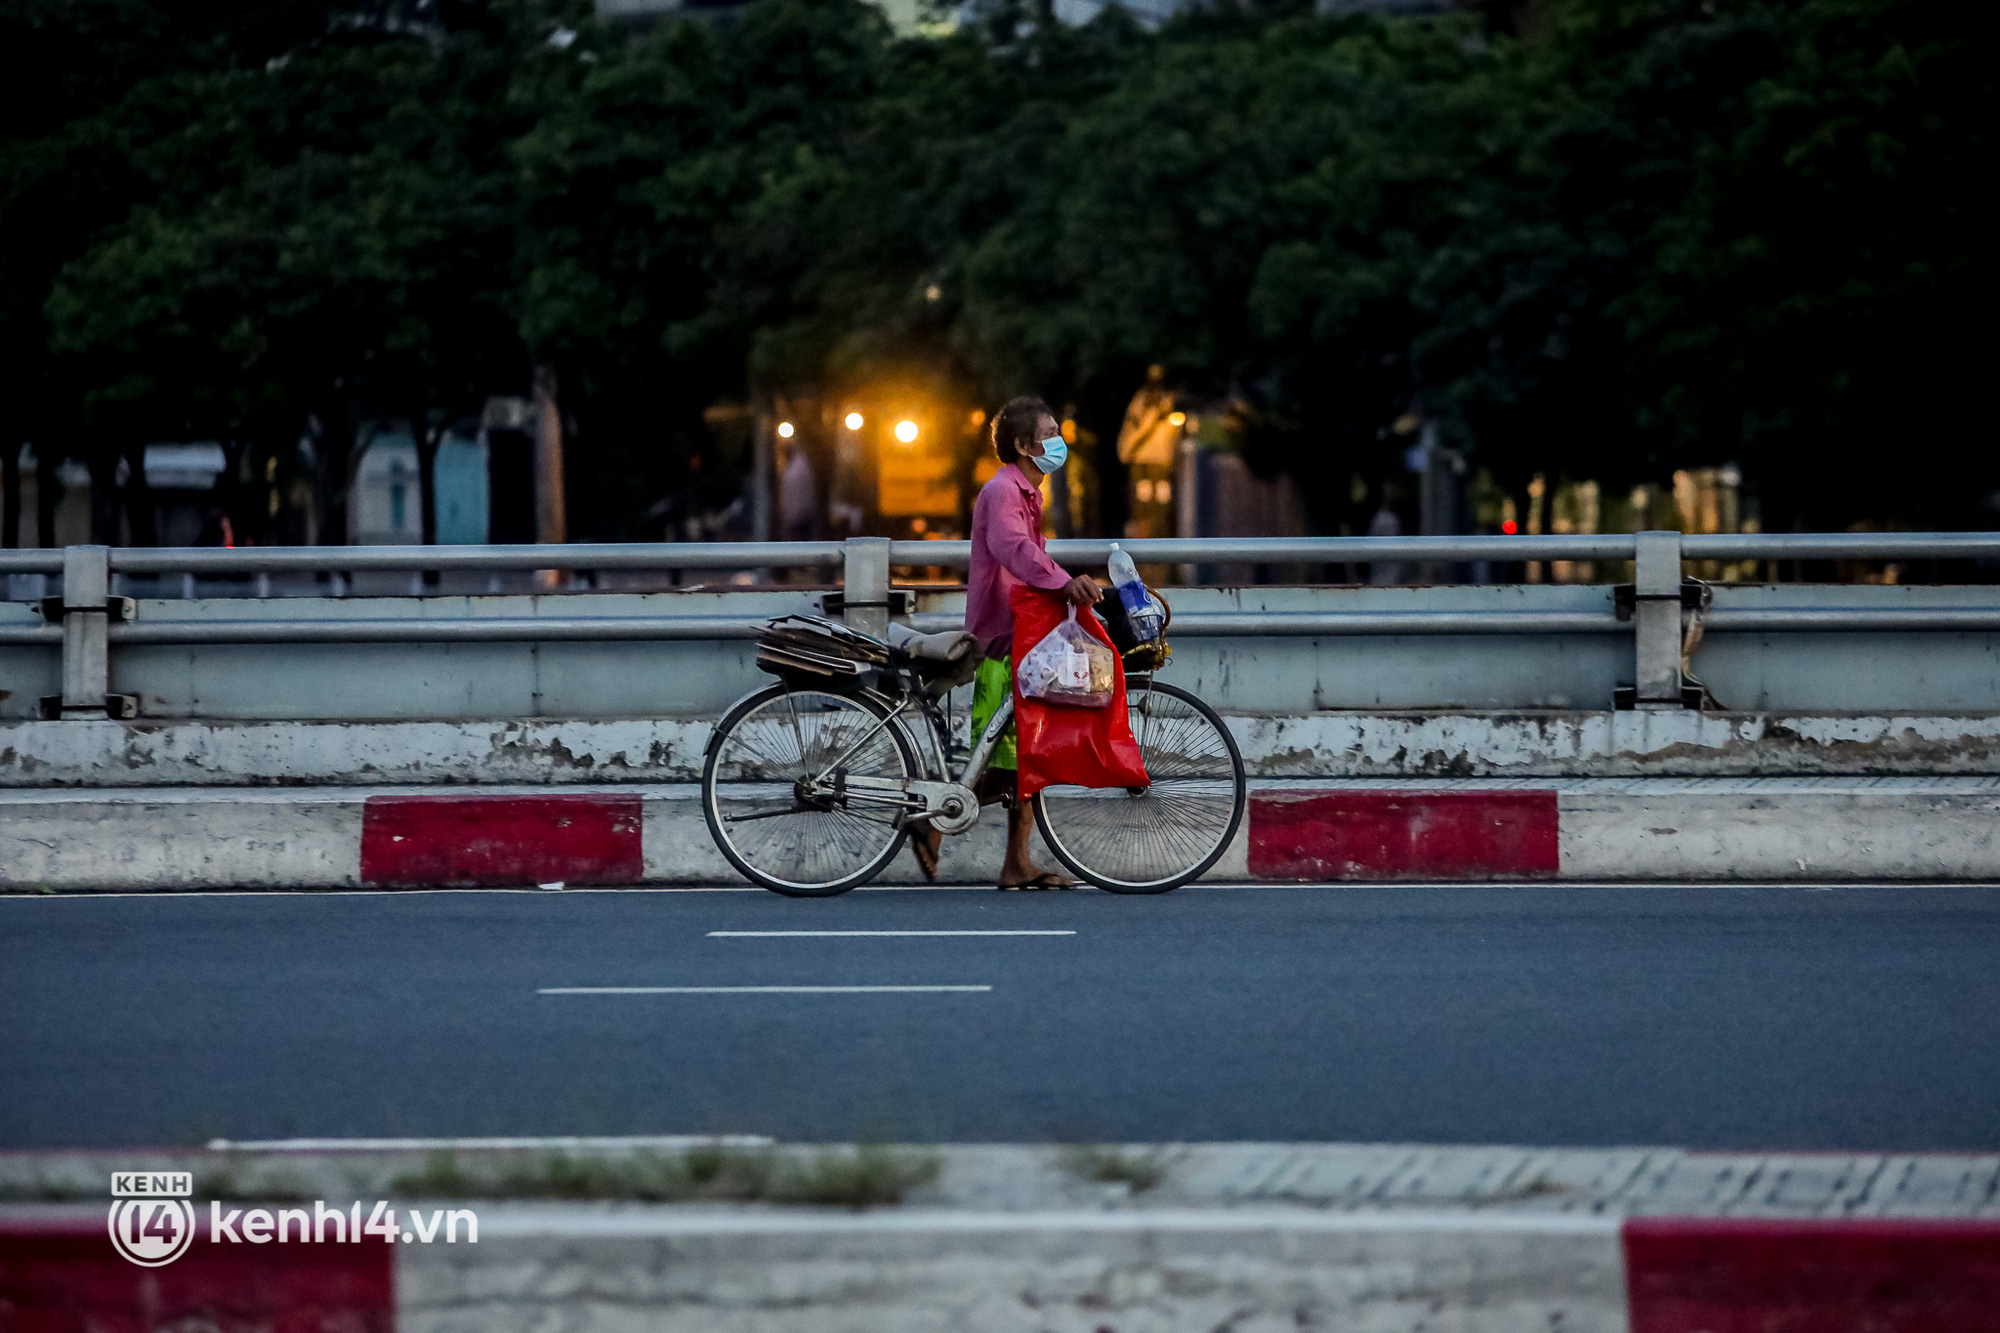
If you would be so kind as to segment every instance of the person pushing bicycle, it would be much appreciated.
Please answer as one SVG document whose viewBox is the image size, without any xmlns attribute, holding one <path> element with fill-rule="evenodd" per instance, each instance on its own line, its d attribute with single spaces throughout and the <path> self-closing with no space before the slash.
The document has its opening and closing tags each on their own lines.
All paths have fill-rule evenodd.
<svg viewBox="0 0 2000 1333">
<path fill-rule="evenodd" d="M 977 496 L 972 519 L 965 625 L 982 657 L 976 673 L 971 734 L 977 738 L 1012 691 L 1011 653 L 1014 627 L 1010 590 L 1017 583 L 1059 593 L 1078 608 L 1097 605 L 1104 593 L 1088 575 L 1070 576 L 1049 558 L 1041 532 L 1043 478 L 1064 466 L 1068 450 L 1053 412 L 1040 398 L 1023 395 L 1009 400 L 990 421 L 990 442 L 1002 466 Z M 978 785 L 981 804 L 1002 803 L 1008 808 L 1007 850 L 997 886 L 1004 890 L 1074 889 L 1078 882 L 1035 866 L 1030 849 L 1033 812 L 1018 798 L 1016 740 L 1011 725 Z M 917 854 L 927 869 L 935 865 L 939 836 L 933 831 L 918 837 Z"/>
<path fill-rule="evenodd" d="M 984 805 L 1003 802 L 1009 809 L 1007 847 L 998 885 L 1004 889 L 1057 889 L 1078 885 L 1041 869 L 1030 858 L 1031 826 L 1052 854 L 1078 880 L 1115 894 L 1162 894 L 1202 876 L 1231 846 L 1247 809 L 1247 773 L 1226 721 L 1193 693 L 1154 678 L 1168 656 L 1164 605 L 1151 639 L 1127 650 L 1106 711 L 1086 713 L 1018 699 L 1010 663 L 1017 635 L 1035 641 L 1038 653 L 1069 621 L 1107 599 L 1090 577 L 1072 578 L 1050 559 L 1040 533 L 1040 486 L 1067 459 L 1056 416 L 1038 398 L 1014 398 L 996 416 L 990 428 L 999 474 L 981 490 L 972 523 L 966 630 L 943 635 L 889 632 L 889 644 L 824 617 L 794 613 L 774 618 L 757 638 L 759 670 L 779 678 L 737 699 L 716 722 L 703 759 L 701 798 L 705 822 L 724 859 L 751 882 L 792 898 L 830 898 L 872 881 L 910 842 L 927 877 L 935 878 L 942 840 L 974 826 Z M 958 755 L 941 702 L 950 689 L 971 680 L 975 688 L 971 749 Z M 1075 675 L 1074 655 L 1090 659 L 1084 671 L 1094 679 L 1101 654 L 1064 650 L 1061 671 Z M 1138 583 L 1123 552 L 1112 551 L 1120 591 Z M 1120 640 L 1118 625 L 1081 627 L 1100 643 Z M 1022 732 L 1036 748 L 1021 752 L 1014 726 L 1018 706 L 1031 724 Z"/>
</svg>

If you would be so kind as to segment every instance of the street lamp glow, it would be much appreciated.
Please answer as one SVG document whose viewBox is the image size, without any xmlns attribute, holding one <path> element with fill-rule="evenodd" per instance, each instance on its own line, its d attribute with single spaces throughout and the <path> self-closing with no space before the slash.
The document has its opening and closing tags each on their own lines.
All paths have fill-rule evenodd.
<svg viewBox="0 0 2000 1333">
<path fill-rule="evenodd" d="M 864 418 L 860 412 L 849 412 L 844 419 L 846 427 L 850 430 L 860 430 L 864 423 Z"/>
<path fill-rule="evenodd" d="M 777 435 L 781 438 L 790 439 L 794 434 L 794 427 L 792 423 L 788 421 L 784 421 L 779 423 L 776 429 Z"/>
<path fill-rule="evenodd" d="M 1168 419 L 1170 424 L 1177 427 L 1183 426 L 1186 421 L 1186 414 L 1177 411 L 1170 414 Z"/>
<path fill-rule="evenodd" d="M 919 433 L 917 424 L 909 420 L 905 420 L 898 423 L 895 428 L 895 435 L 898 440 L 904 443 L 910 443 L 915 441 Z"/>
</svg>

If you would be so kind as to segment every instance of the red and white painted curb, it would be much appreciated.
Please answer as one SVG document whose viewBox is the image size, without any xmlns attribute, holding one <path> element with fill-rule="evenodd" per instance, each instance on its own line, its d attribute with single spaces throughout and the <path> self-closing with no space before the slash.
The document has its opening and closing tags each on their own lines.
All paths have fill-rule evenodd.
<svg viewBox="0 0 2000 1333">
<path fill-rule="evenodd" d="M 0 1218 L 0 1330 L 24 1333 L 155 1333 L 160 1330 L 267 1330 L 271 1333 L 390 1333 L 396 1326 L 397 1276 L 394 1250 L 384 1243 L 253 1247 L 208 1242 L 200 1225 L 186 1254 L 161 1268 L 139 1267 L 119 1254 L 108 1239 L 104 1220 L 23 1221 Z"/>
<path fill-rule="evenodd" d="M 1555 790 L 1431 790 L 1401 789 L 1264 790 L 1254 793 L 1248 814 L 1247 870 L 1253 878 L 1273 880 L 1344 880 L 1554 878 L 1561 874 L 1559 804 Z"/>
<path fill-rule="evenodd" d="M 681 1243 L 665 1252 L 673 1304 L 684 1306 L 711 1274 L 762 1254 L 729 1252 L 778 1235 L 789 1238 L 788 1261 L 795 1262 L 815 1243 L 837 1252 L 849 1278 L 863 1266 L 897 1276 L 911 1292 L 931 1279 L 968 1281 L 963 1259 L 1005 1236 L 1041 1231 L 1089 1249 L 1089 1235 L 1141 1234 L 1171 1268 L 1174 1233 L 1199 1233 L 1205 1260 L 1268 1242 L 1336 1231 L 1363 1243 L 1340 1260 L 1346 1266 L 1417 1264 L 1396 1281 L 1422 1285 L 1425 1266 L 1454 1270 L 1514 1238 L 1558 1247 L 1535 1260 L 1547 1291 L 1511 1290 L 1508 1309 L 1430 1307 L 1426 1316 L 1465 1328 L 1549 1327 L 1533 1307 L 1562 1308 L 1607 1265 L 1622 1270 L 1623 1296 L 1601 1291 L 1599 1318 L 1583 1324 L 1647 1333 L 1990 1333 L 2000 1330 L 2000 1221 L 1529 1217 L 1296 1213 L 907 1214 L 710 1217 L 570 1212 L 570 1225 L 542 1218 L 451 1254 L 452 1282 L 482 1289 L 478 1326 L 513 1328 L 564 1310 L 569 1302 L 547 1290 L 509 1292 L 508 1267 L 530 1262 L 521 1238 L 539 1241 L 573 1269 L 631 1264 L 635 1239 Z M 164 1329 L 257 1329 L 280 1333 L 386 1333 L 437 1318 L 438 1270 L 428 1248 L 366 1243 L 249 1247 L 197 1241 L 182 1258 L 162 1268 L 138 1268 L 114 1252 L 101 1221 L 0 1219 L 0 1330 L 146 1333 Z M 814 1330 L 834 1311 L 802 1300 L 731 1327 Z M 620 1328 L 646 1310 L 635 1291 L 619 1301 Z M 982 1317 L 965 1327 L 1015 1327 L 1019 1320 Z M 1172 1300 L 1157 1296 L 1146 1303 L 1152 1316 Z M 929 1250 L 912 1249 L 912 1236 L 930 1237 Z"/>
<path fill-rule="evenodd" d="M 1650 1217 L 1625 1220 L 1621 1230 L 1631 1333 L 1973 1333 L 2000 1330 L 2000 1223 L 1988 1221 L 1876 1220 L 1809 1221 Z"/>
<path fill-rule="evenodd" d="M 370 796 L 364 802 L 360 846 L 360 878 L 364 885 L 501 885 L 558 881 L 588 885 L 636 883 L 644 879 L 643 801 L 639 794 L 492 796 L 421 793 Z"/>
<path fill-rule="evenodd" d="M 1934 778 L 1425 780 L 1258 783 L 1236 842 L 1207 877 L 1216 882 L 1575 880 L 1989 880 L 2000 876 L 2000 781 L 1980 776 Z M 741 882 L 713 846 L 692 783 L 643 787 L 50 789 L 0 792 L 0 887 L 134 890 L 201 887 L 518 887 L 530 885 L 721 884 Z M 1003 821 L 989 816 L 963 836 L 946 839 L 941 883 L 986 883 L 999 863 Z M 913 859 L 904 857 L 883 876 L 884 883 L 919 883 Z"/>
</svg>

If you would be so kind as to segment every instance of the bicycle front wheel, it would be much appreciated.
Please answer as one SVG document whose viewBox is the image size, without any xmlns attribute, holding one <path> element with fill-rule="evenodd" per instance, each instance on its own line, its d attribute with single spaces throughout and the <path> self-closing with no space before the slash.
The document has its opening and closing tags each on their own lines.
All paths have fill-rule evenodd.
<svg viewBox="0 0 2000 1333">
<path fill-rule="evenodd" d="M 1150 683 L 1128 687 L 1127 704 L 1133 732 L 1152 785 L 1143 789 L 1095 789 L 1064 786 L 1046 787 L 1033 798 L 1037 824 L 1052 853 L 1073 873 L 1106 891 L 1137 894 L 1166 892 L 1194 879 L 1213 866 L 1235 836 L 1247 804 L 1247 779 L 1238 747 L 1222 719 L 1202 701 L 1175 686 Z"/>
<path fill-rule="evenodd" d="M 745 878 L 777 893 L 798 897 L 833 896 L 867 882 L 893 860 L 906 838 L 903 810 L 893 804 L 850 797 L 808 798 L 799 784 L 841 771 L 850 776 L 904 780 L 918 776 L 913 751 L 901 726 L 889 718 L 889 710 L 872 699 L 775 685 L 741 700 L 718 722 L 701 778 L 704 814 L 716 846 Z"/>
</svg>

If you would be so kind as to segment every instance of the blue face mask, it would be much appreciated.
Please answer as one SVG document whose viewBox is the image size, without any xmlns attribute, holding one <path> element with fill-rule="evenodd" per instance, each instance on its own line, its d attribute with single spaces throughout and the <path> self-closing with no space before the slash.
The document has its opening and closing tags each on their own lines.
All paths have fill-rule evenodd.
<svg viewBox="0 0 2000 1333">
<path fill-rule="evenodd" d="M 1045 452 L 1033 460 L 1045 474 L 1052 474 L 1063 466 L 1067 459 L 1068 447 L 1065 441 L 1059 434 L 1039 442 Z"/>
</svg>

